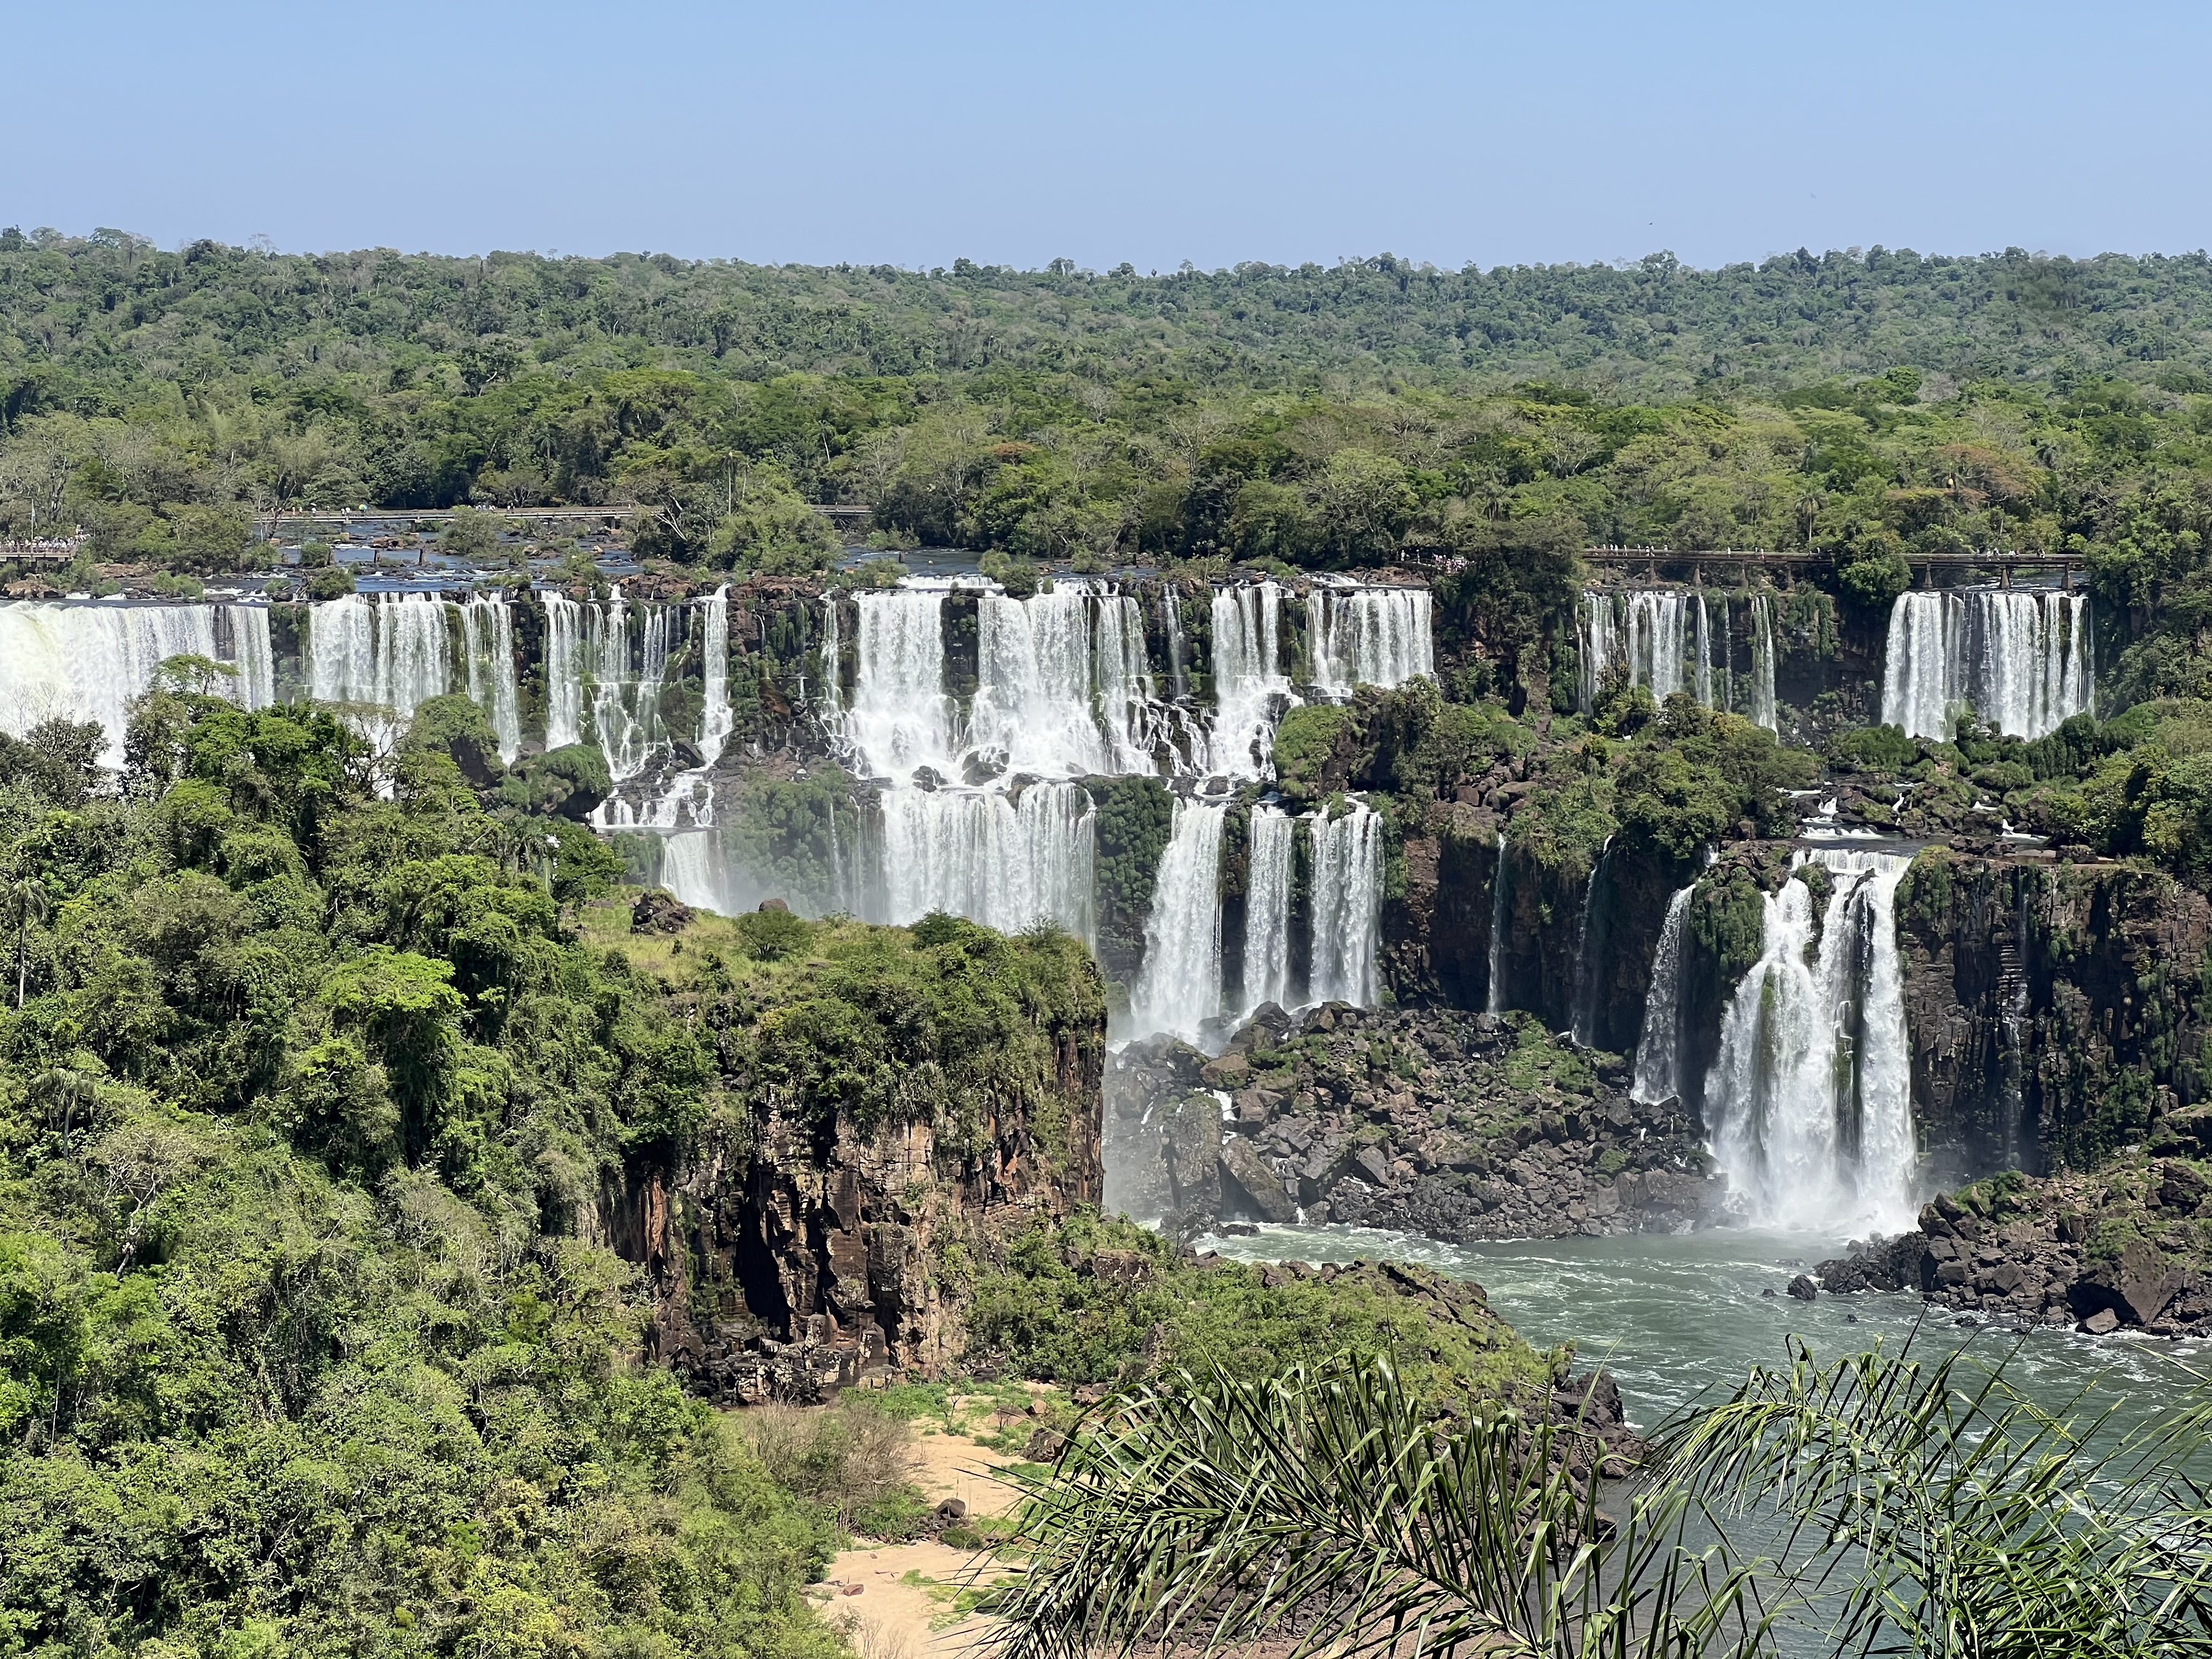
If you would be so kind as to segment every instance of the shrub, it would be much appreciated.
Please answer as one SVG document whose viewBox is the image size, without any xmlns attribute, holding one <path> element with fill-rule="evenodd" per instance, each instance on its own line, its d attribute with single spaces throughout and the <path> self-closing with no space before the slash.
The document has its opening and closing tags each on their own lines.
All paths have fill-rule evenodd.
<svg viewBox="0 0 2212 1659">
<path fill-rule="evenodd" d="M 915 1535 L 927 1512 L 911 1483 L 915 1458 L 909 1425 L 860 1396 L 847 1394 L 825 1408 L 772 1404 L 749 1410 L 743 1421 L 762 1463 L 779 1486 L 834 1514 L 843 1527 L 879 1537 Z"/>
</svg>

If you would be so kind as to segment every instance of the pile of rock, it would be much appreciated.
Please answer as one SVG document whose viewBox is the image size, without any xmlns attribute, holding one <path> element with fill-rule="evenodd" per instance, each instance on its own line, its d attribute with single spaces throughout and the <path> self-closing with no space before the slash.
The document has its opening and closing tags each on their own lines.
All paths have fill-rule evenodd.
<svg viewBox="0 0 2212 1659">
<path fill-rule="evenodd" d="M 2134 1172 L 2121 1170 L 2029 1183 L 2016 1176 L 1938 1195 L 1919 1215 L 1917 1230 L 1896 1239 L 1856 1245 L 1845 1257 L 1820 1264 L 1815 1274 L 1828 1292 L 1914 1290 L 1944 1306 L 2024 1321 L 2069 1324 L 2094 1335 L 2129 1328 L 2157 1335 L 2212 1334 L 2212 1274 L 2198 1261 L 2199 1230 L 2186 1224 L 2208 1207 L 2205 1177 L 2187 1160 L 2163 1158 Z"/>
<path fill-rule="evenodd" d="M 1717 1217 L 1724 1195 L 1695 1122 L 1673 1101 L 1652 1107 L 1629 1098 L 1627 1069 L 1615 1056 L 1574 1054 L 1517 1017 L 1446 1011 L 1368 1011 L 1329 1003 L 1294 1019 L 1271 1006 L 1260 1010 L 1213 1059 L 1170 1037 L 1148 1038 L 1117 1055 L 1108 1080 L 1109 1204 L 1188 1237 L 1224 1220 L 1340 1222 L 1417 1231 L 1447 1241 L 1680 1230 Z"/>
</svg>

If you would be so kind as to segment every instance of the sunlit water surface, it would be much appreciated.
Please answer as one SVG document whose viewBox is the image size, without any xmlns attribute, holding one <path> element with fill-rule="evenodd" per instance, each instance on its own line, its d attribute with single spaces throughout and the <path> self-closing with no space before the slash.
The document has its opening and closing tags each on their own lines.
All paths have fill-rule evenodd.
<svg viewBox="0 0 2212 1659">
<path fill-rule="evenodd" d="M 1958 1326 L 1956 1315 L 1909 1293 L 1826 1296 L 1807 1304 L 1785 1294 L 1791 1277 L 1842 1251 L 1844 1241 L 1811 1235 L 1723 1229 L 1679 1235 L 1446 1244 L 1416 1236 L 1358 1228 L 1266 1225 L 1254 1237 L 1207 1237 L 1199 1246 L 1244 1260 L 1343 1263 L 1363 1259 L 1413 1262 L 1482 1284 L 1492 1306 L 1540 1348 L 1573 1343 L 1578 1368 L 1601 1362 L 1617 1376 L 1632 1425 L 1648 1431 L 1685 1407 L 1719 1397 L 1756 1364 L 1786 1363 L 1789 1338 L 1802 1339 L 1818 1359 L 1910 1341 L 1932 1353 L 1964 1343 L 1992 1362 L 2003 1358 L 2012 1382 L 2046 1407 L 2058 1407 L 2089 1386 L 2111 1397 L 2128 1420 L 2172 1405 L 2194 1383 L 2186 1369 L 2212 1365 L 2208 1343 L 2085 1337 L 2063 1329 Z"/>
</svg>

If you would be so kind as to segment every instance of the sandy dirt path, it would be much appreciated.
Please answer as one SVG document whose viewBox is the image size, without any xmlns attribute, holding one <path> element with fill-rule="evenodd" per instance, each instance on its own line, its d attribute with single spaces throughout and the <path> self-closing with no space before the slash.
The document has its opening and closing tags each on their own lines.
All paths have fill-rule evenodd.
<svg viewBox="0 0 2212 1659">
<path fill-rule="evenodd" d="M 859 1547 L 834 1557 L 822 1587 L 831 1594 L 823 1604 L 826 1617 L 847 1626 L 859 1659 L 951 1659 L 970 1648 L 988 1621 L 972 1617 L 954 1621 L 954 1601 L 960 1589 L 980 1583 L 975 1553 L 932 1540 Z M 964 1500 L 971 1516 L 1001 1515 L 1012 1507 L 1015 1494 L 992 1474 L 1017 1460 L 980 1445 L 969 1436 L 939 1430 L 916 1435 L 914 1481 L 933 1503 L 951 1497 Z"/>
</svg>

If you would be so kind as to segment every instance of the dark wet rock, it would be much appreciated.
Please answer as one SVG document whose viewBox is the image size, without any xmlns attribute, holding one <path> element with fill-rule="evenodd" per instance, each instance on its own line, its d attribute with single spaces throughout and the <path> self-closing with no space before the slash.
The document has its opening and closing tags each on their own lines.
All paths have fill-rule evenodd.
<svg viewBox="0 0 2212 1659">
<path fill-rule="evenodd" d="M 631 908 L 630 932 L 641 934 L 673 934 L 680 932 L 693 921 L 693 912 L 665 889 L 653 889 L 641 893 Z"/>
<path fill-rule="evenodd" d="M 1793 1297 L 1808 1302 L 1814 1301 L 1817 1297 L 1818 1290 L 1813 1280 L 1802 1273 L 1792 1279 L 1788 1286 L 1788 1294 Z"/>
</svg>

